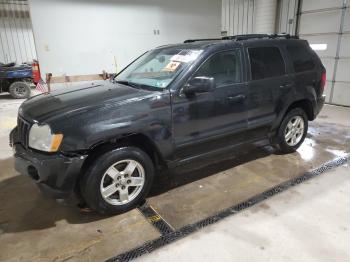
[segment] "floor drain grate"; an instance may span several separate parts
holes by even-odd
[[[350,155],[338,158],[323,164],[319,167],[300,176],[284,182],[270,189],[247,200],[222,211],[210,217],[204,219],[193,224],[187,225],[178,230],[174,231],[159,215],[155,210],[146,204],[139,208],[139,209],[154,226],[161,232],[162,236],[154,240],[148,241],[141,246],[116,256],[107,261],[120,262],[129,261],[148,253],[177,240],[197,231],[202,228],[215,223],[227,217],[238,213],[243,210],[248,208],[263,201],[288,189],[293,186],[300,184],[329,170],[342,165],[350,161]]]
[[[162,236],[165,235],[166,235],[174,231],[174,230],[158,213],[150,206],[146,203],[137,209],[141,210],[140,211],[153,226],[160,232]]]

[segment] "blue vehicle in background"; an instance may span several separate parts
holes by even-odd
[[[13,63],[4,64],[0,62],[0,93],[5,92],[9,92],[13,98],[20,99],[29,98],[31,91],[31,87],[30,87],[33,82],[33,72],[31,64],[25,64],[17,65]]]

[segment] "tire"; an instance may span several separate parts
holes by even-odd
[[[11,84],[9,88],[9,92],[13,98],[18,99],[25,99],[30,97],[30,94],[31,92],[29,84],[23,81],[18,81],[20,82],[15,82]]]
[[[276,140],[276,144],[278,148],[281,153],[291,153],[296,151],[304,141],[307,134],[308,128],[308,119],[306,114],[304,110],[300,108],[295,108],[288,112],[285,116],[278,130]]]
[[[86,172],[80,182],[80,188],[82,196],[90,208],[101,214],[108,215],[113,215],[123,213],[134,208],[147,196],[152,184],[154,176],[154,168],[153,163],[149,156],[143,151],[135,147],[121,147],[108,152],[100,156],[88,167]],[[125,167],[131,167],[130,171]],[[134,184],[139,186],[131,186]]]

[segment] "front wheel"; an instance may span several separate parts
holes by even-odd
[[[9,88],[9,92],[13,98],[19,99],[23,99],[31,97],[30,96],[31,91],[30,86],[27,82],[22,81],[18,81],[11,84]]]
[[[81,193],[88,206],[99,213],[104,214],[119,214],[127,211],[133,208],[145,198],[149,191],[154,177],[154,169],[152,161],[146,153],[139,149],[134,147],[124,147],[113,150],[102,155],[94,161],[85,174],[80,184]]]
[[[277,145],[279,149],[282,153],[290,153],[296,151],[300,146],[303,142],[307,134],[308,126],[308,119],[306,114],[304,110],[300,108],[295,108],[288,112],[284,118],[281,124],[277,134]]]

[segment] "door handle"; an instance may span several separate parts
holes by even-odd
[[[280,85],[280,88],[284,89],[288,89],[294,86],[293,85],[292,83],[286,83],[288,84],[284,84]]]
[[[229,102],[233,103],[240,102],[244,101],[246,98],[246,96],[242,94],[238,94],[240,95],[232,96],[228,96],[228,98],[227,98]]]

